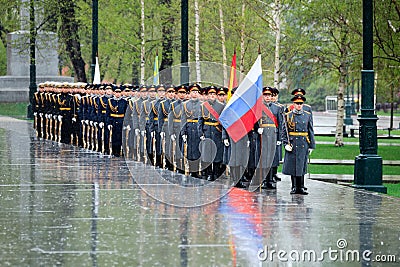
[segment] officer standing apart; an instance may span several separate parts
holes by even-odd
[[[294,106],[293,110],[286,114],[286,120],[289,138],[289,141],[284,140],[285,148],[286,152],[285,153],[283,168],[282,172],[286,175],[290,175],[292,184],[291,194],[300,194],[305,195],[309,194],[305,191],[304,184],[304,176],[307,171],[307,161],[309,155],[315,147],[315,143],[312,116],[310,112],[303,110],[303,105],[306,99],[303,95],[295,95],[292,99]]]

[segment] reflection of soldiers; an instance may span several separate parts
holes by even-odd
[[[284,140],[286,153],[285,154],[283,168],[282,172],[287,175],[291,175],[292,187],[291,194],[301,194],[306,195],[307,193],[304,188],[304,176],[307,171],[307,161],[309,154],[315,147],[314,133],[313,126],[313,122],[311,113],[302,109],[303,104],[306,99],[303,95],[297,95],[292,98],[295,109],[286,114],[286,120],[289,137],[288,141]]]
[[[165,85],[166,93],[166,99],[160,102],[158,109],[158,130],[160,134],[162,145],[162,152],[164,156],[163,160],[166,160],[163,163],[168,170],[173,170],[171,149],[170,142],[170,135],[168,129],[168,116],[170,112],[171,106],[171,102],[173,101],[175,90],[173,85]]]
[[[201,141],[201,152],[202,178],[207,178],[207,180],[212,181],[225,171],[221,169],[221,165],[223,158],[223,149],[224,151],[222,140],[222,127],[218,120],[224,106],[223,104],[216,100],[216,86],[209,86],[206,91],[208,98],[201,106],[201,113],[199,117],[198,126]]]
[[[183,104],[182,128],[182,138],[184,143],[186,144],[187,150],[186,156],[188,161],[189,167],[189,172],[191,176],[198,178],[200,152],[199,147],[200,142],[200,138],[197,125],[201,109],[199,98],[199,94],[201,89],[200,85],[196,84],[193,84],[188,87],[190,99]]]
[[[174,154],[172,156],[173,164],[176,164],[177,171],[184,174],[183,153],[183,143],[181,135],[181,128],[182,124],[181,120],[183,112],[183,106],[182,104],[186,96],[187,92],[187,88],[184,84],[176,88],[177,100],[173,101],[171,105],[170,111],[168,115],[168,132],[170,136],[171,140],[172,150]]]

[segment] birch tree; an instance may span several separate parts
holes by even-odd
[[[145,9],[144,0],[141,0],[141,45],[140,64],[140,83],[143,84],[144,84],[145,78]]]
[[[223,66],[226,66],[227,62],[226,48],[225,43],[226,42],[225,38],[224,19],[222,5],[221,0],[219,2],[219,9],[220,27],[221,40],[222,54],[222,62]],[[225,71],[223,71],[223,84],[226,85],[227,83],[227,72]]]
[[[195,53],[196,73],[196,81],[201,82],[201,75],[200,56],[200,11],[198,3],[198,0],[196,0],[194,1],[195,21]]]

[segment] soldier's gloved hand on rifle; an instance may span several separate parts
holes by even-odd
[[[86,120],[84,121],[86,125],[89,125],[89,122],[90,121]]]
[[[96,127],[98,123],[97,122],[93,122],[93,125]]]
[[[171,140],[174,141],[176,140],[176,135],[174,134],[171,135]]]
[[[165,132],[160,132],[160,136],[162,140],[163,139],[165,138]]]
[[[286,144],[284,148],[285,148],[286,151],[291,152],[293,148],[292,147],[290,144]]]
[[[150,135],[151,135],[151,138],[155,138],[155,131],[152,131]]]
[[[111,131],[112,127],[112,125],[108,125],[108,130]]]
[[[264,128],[258,128],[258,131],[257,129],[258,134],[262,135],[263,134]]]
[[[76,118],[74,116],[72,119],[73,122],[76,122]]]
[[[58,121],[61,121],[62,120],[62,116],[60,115],[58,115]]]
[[[39,115],[42,119],[43,116],[43,113],[39,113]]]
[[[250,141],[247,141],[247,147],[251,146],[250,145]]]
[[[313,151],[313,149],[309,148],[308,151],[309,155],[311,155]]]
[[[53,119],[56,120],[57,120],[57,115],[53,115]]]
[[[33,115],[36,116],[37,116],[37,112],[34,112]]]
[[[127,125],[126,128],[126,130],[130,131],[131,129],[130,125]]]
[[[90,126],[93,126],[93,121],[91,121],[89,122]]]
[[[141,134],[143,138],[144,137],[146,133],[147,132],[143,130],[142,132],[141,130]]]
[[[187,143],[187,135],[182,135],[182,139],[184,143]]]
[[[224,139],[223,141],[224,145],[228,147],[230,144],[229,145],[229,140],[228,139]]]
[[[104,123],[102,122],[100,122],[99,125],[100,128],[103,128],[104,127]]]
[[[282,142],[278,140],[276,143],[277,147],[278,146],[282,144]]]
[[[135,135],[138,136],[139,136],[140,132],[140,130],[139,129],[135,129]]]
[[[200,140],[203,141],[205,140],[205,136],[203,134],[201,137],[200,135]]]

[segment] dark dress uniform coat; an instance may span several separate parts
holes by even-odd
[[[311,113],[307,111],[303,110],[299,112],[294,110],[286,114],[286,121],[289,134],[289,141],[293,148],[292,152],[285,152],[284,162],[282,172],[284,174],[294,176],[304,176],[307,172],[308,149],[315,149],[315,142],[314,137],[313,122]]]
[[[107,120],[106,126],[112,125],[112,148],[114,156],[119,156],[121,151],[122,141],[122,133],[124,118],[127,106],[127,101],[122,98],[114,98],[109,98],[106,112]]]
[[[183,107],[182,128],[182,135],[187,135],[187,156],[188,160],[198,160],[200,157],[200,152],[199,147],[200,141],[200,137],[198,129],[198,119],[201,112],[201,103],[199,99],[191,99],[183,103]]]

